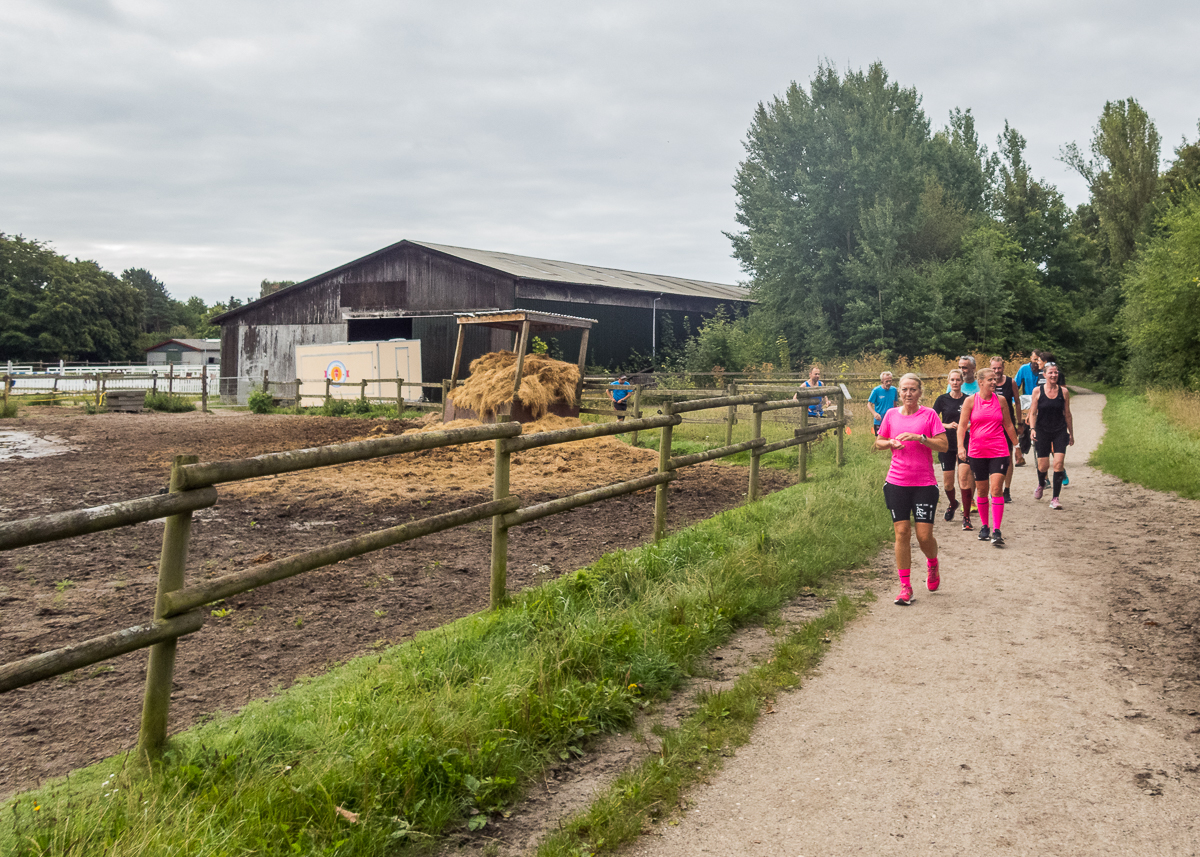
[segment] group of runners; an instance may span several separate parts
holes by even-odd
[[[992,357],[987,368],[976,371],[976,358],[965,354],[948,376],[946,392],[938,396],[932,409],[921,405],[923,386],[918,374],[904,374],[895,388],[891,372],[884,372],[868,400],[875,420],[875,448],[893,452],[884,487],[884,499],[894,521],[895,555],[900,588],[895,604],[908,606],[913,600],[911,578],[911,539],[914,532],[927,564],[926,588],[933,593],[941,583],[937,543],[933,530],[940,494],[944,491],[949,503],[943,520],[953,522],[957,511],[962,509],[962,531],[974,531],[971,516],[973,505],[979,512],[978,539],[1001,548],[1005,542],[1001,527],[1007,503],[1012,503],[1011,486],[1015,466],[1025,466],[1024,452],[1034,451],[1039,478],[1033,499],[1041,500],[1048,484],[1052,489],[1051,509],[1061,510],[1060,490],[1067,482],[1064,453],[1074,440],[1069,391],[1052,354],[1036,349],[1014,379],[1006,376],[1003,357]],[[940,492],[932,463],[935,452],[944,476]]]

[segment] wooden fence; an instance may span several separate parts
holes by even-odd
[[[153,616],[145,623],[0,666],[1,693],[146,647],[150,648],[138,750],[144,757],[158,757],[166,745],[170,694],[178,638],[199,630],[210,615],[205,606],[264,585],[420,537],[488,518],[492,520],[490,605],[497,610],[506,600],[508,530],[513,527],[613,497],[656,488],[654,538],[666,536],[668,486],[681,468],[750,450],[748,501],[759,497],[759,466],[762,455],[796,445],[804,450],[825,431],[837,431],[837,465],[843,465],[844,398],[838,388],[821,388],[794,400],[772,401],[765,392],[664,403],[656,415],[523,435],[520,423],[512,422],[419,433],[269,454],[243,459],[201,463],[196,456],[178,455],[172,464],[169,493],[101,506],[0,523],[0,551],[35,545],[166,517]],[[193,512],[216,504],[219,484],[481,441],[492,441],[496,444],[493,500],[355,537],[219,577],[189,584],[185,578]],[[661,432],[659,465],[656,473],[524,507],[510,491],[510,457],[518,451],[587,439],[657,429]],[[689,411],[752,406],[754,435],[750,440],[688,455],[672,456],[672,431]],[[792,437],[769,444],[761,435],[763,413],[799,407],[802,423]],[[807,424],[809,400],[826,396],[837,398],[837,419]]]

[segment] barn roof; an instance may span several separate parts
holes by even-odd
[[[471,249],[425,242],[413,241],[411,243],[525,279],[575,284],[606,286],[633,290],[726,300],[746,301],[750,296],[744,288],[700,280],[636,272],[506,253]]]
[[[303,281],[215,316],[211,321],[220,323],[258,305],[280,299],[314,282],[339,274],[364,262],[404,246],[415,246],[525,280],[617,288],[625,290],[727,301],[751,301],[748,291],[741,287],[699,280],[629,271],[499,252],[479,250],[419,241],[403,240]]]
[[[170,344],[175,343],[179,344],[191,350],[198,351],[215,351],[220,349],[220,339],[171,338],[158,343],[148,348],[143,349],[146,353]]]

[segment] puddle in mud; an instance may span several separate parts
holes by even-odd
[[[43,438],[27,432],[0,431],[0,461],[15,459],[23,459],[62,454],[72,450],[68,443],[58,438],[50,437]]]

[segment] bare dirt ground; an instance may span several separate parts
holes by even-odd
[[[1200,504],[1127,485],[1083,465],[1102,433],[1102,397],[1081,392],[1072,401],[1078,440],[1068,455],[1069,485],[1059,513],[1032,499],[1034,468],[1018,469],[1004,523],[1007,547],[999,549],[939,520],[943,583],[936,594],[917,584],[917,602],[906,608],[891,604],[896,589],[889,550],[877,562],[879,601],[832,646],[820,670],[796,692],[780,695],[748,744],[670,820],[650,828],[626,853],[647,857],[706,854],[798,857],[835,854],[990,855],[1192,855],[1200,851],[1200,701],[1198,621]]]
[[[229,711],[329,666],[488,606],[490,526],[486,521],[388,549],[239,596],[222,605],[228,612],[180,643],[171,713],[172,730],[182,729],[218,711]],[[346,441],[413,428],[400,422],[219,412],[213,415],[111,414],[92,416],[45,407],[25,410],[19,420],[0,420],[0,433],[28,433],[67,449],[60,456],[0,458],[0,521],[151,495],[166,486],[172,455],[187,453],[218,460]],[[217,506],[195,514],[188,577],[211,577],[362,533],[491,499],[492,445],[482,444],[224,486]],[[0,553],[0,663],[146,621],[152,611],[162,530],[161,521],[52,544]],[[40,781],[128,748],[136,741],[146,658],[143,651],[0,696],[0,796],[34,786]],[[585,565],[607,552],[645,542],[653,535],[653,491],[604,502],[512,530],[509,549],[509,588],[511,592]],[[654,472],[658,453],[629,447],[609,437],[514,455],[511,488],[526,504]],[[711,465],[690,468],[670,488],[670,527],[680,528],[743,502],[747,484],[746,468]],[[764,492],[790,485],[792,475],[764,470]],[[0,444],[19,455],[43,451],[37,444],[15,449],[7,434]]]

